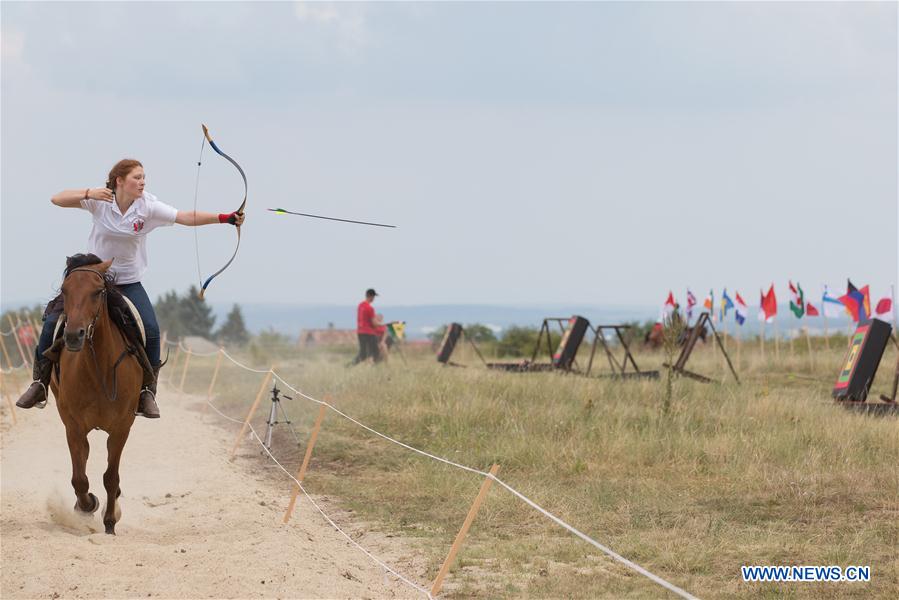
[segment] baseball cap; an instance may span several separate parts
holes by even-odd
[[[370,288],[367,290],[366,291],[366,295],[369,296],[377,296],[379,295],[374,289]]]

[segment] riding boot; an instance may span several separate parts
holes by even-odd
[[[17,407],[25,409],[36,407],[41,409],[45,407],[48,396],[48,387],[52,373],[53,362],[42,356],[37,358],[33,368],[33,382],[16,403]]]
[[[157,365],[153,367],[153,379],[142,388],[140,395],[138,408],[135,413],[138,416],[142,416],[148,418],[160,418],[160,411],[155,399],[159,372],[162,365]]]

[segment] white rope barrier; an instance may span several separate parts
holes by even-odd
[[[200,353],[188,348],[183,344],[181,340],[178,341],[177,344],[182,350],[197,357],[207,357],[214,356],[218,354],[219,350],[216,350],[212,352],[206,353]]]
[[[688,600],[697,600],[695,596],[645,569],[595,540],[551,513],[503,481],[487,472],[460,464],[413,447],[375,430],[344,413],[329,403],[309,396],[291,385],[273,370],[256,370],[239,363],[222,348],[221,352],[234,364],[254,373],[266,373],[271,372],[274,377],[295,393],[316,404],[325,406],[342,417],[373,434],[401,447],[431,459],[468,472],[492,479],[505,489],[555,523],[630,569],[646,577],[677,595]],[[308,498],[306,491],[292,475],[285,470]],[[431,594],[424,589],[411,584],[421,591]],[[251,430],[258,440],[255,430],[250,426]],[[280,468],[284,468],[272,457]],[[216,409],[217,413],[224,415]]]
[[[255,373],[268,373],[271,369],[260,370],[254,369],[243,364],[236,360],[232,357],[223,349],[221,351],[225,357],[229,359],[231,362],[245,370]]]
[[[428,590],[411,581],[379,559],[353,539],[335,523],[314,500],[299,481],[277,460],[261,439],[250,423],[249,428],[253,436],[272,461],[276,464],[277,468],[284,472],[298,487],[313,506],[332,527],[354,546],[382,568],[393,575],[398,579],[430,599],[433,598]],[[243,424],[244,422],[224,414],[211,402],[207,400],[207,404],[217,413],[224,418],[238,424]]]
[[[429,453],[413,447],[379,432],[349,416],[332,405],[325,401],[318,400],[307,395],[292,386],[273,371],[273,375],[287,387],[304,398],[316,404],[323,405],[327,407],[339,415],[370,432],[392,443],[424,456],[457,468],[483,476],[487,476],[489,473],[473,468],[469,467]]]

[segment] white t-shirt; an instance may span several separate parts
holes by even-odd
[[[117,284],[140,282],[148,264],[146,237],[149,232],[158,227],[174,225],[178,210],[158,200],[151,194],[145,191],[141,197],[137,198],[123,216],[115,201],[111,202],[91,199],[81,200],[81,207],[91,213],[93,218],[93,225],[88,242],[88,251],[104,260],[115,259],[110,269],[115,275]]]

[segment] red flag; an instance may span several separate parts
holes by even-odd
[[[889,314],[892,309],[892,299],[889,297],[885,297],[877,302],[875,311],[877,317],[883,320],[889,320]]]
[[[762,301],[762,308],[766,321],[772,321],[777,313],[777,303],[773,283],[769,289],[768,293],[763,296]]]
[[[811,317],[820,316],[820,314],[817,308],[812,305],[811,303],[807,303],[806,306],[806,315],[807,317]]]

